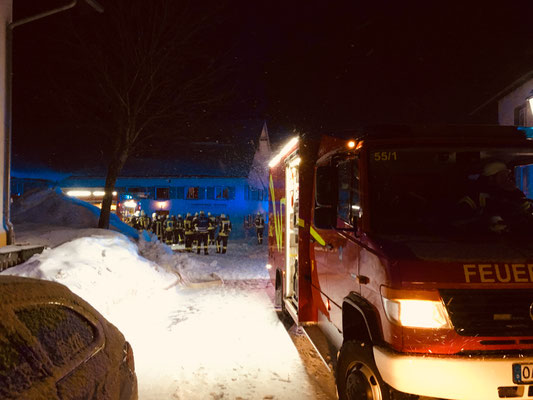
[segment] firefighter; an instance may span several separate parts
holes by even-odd
[[[484,166],[481,174],[473,183],[472,187],[467,190],[467,194],[458,201],[456,213],[459,219],[455,225],[476,230],[487,230],[497,233],[525,230],[533,220],[533,206],[530,200],[516,186],[512,172],[507,168],[506,164],[500,161],[491,161]]]
[[[151,221],[144,211],[141,211],[140,214],[138,221],[137,229],[140,230],[148,230],[150,229]]]
[[[187,212],[184,222],[185,247],[186,252],[192,252],[192,246],[194,234],[193,225],[193,218],[191,214]]]
[[[174,216],[167,216],[167,217],[164,221],[164,240],[167,245],[172,245],[173,243],[174,220]]]
[[[197,211],[194,215],[193,220],[193,237],[192,248],[196,247],[197,249],[198,247],[198,237],[196,229],[196,227],[199,213]]]
[[[231,231],[231,223],[228,216],[221,214],[218,226],[219,230],[216,241],[216,252],[219,253],[225,254],[227,250],[228,237]]]
[[[157,236],[160,241],[163,241],[163,232],[164,228],[163,223],[163,217],[154,213],[155,217],[152,223],[152,232]]]
[[[181,245],[184,244],[184,222],[183,218],[181,214],[178,214],[175,224],[175,228],[174,232],[175,236],[174,243],[177,243]]]
[[[153,212],[151,216],[150,230],[151,230],[153,234],[156,234],[156,229],[157,213]]]
[[[197,247],[197,254],[200,254],[200,247],[202,246],[204,250],[204,254],[208,256],[208,230],[209,222],[207,217],[204,212],[205,211],[201,211],[195,221],[195,229],[198,242]]]
[[[129,218],[127,222],[127,224],[134,228],[138,230],[139,228],[139,216],[136,214],[135,214]]]
[[[215,234],[217,223],[216,217],[210,214],[212,213],[208,212],[208,244],[210,245],[214,245],[215,243]]]
[[[260,212],[257,212],[257,214],[255,218],[254,223],[256,229],[257,243],[258,245],[262,244],[263,238],[264,224],[264,220]]]

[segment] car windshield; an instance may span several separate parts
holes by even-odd
[[[505,170],[509,177],[514,177],[513,194],[526,195],[520,199],[524,201],[533,195],[533,183],[529,183],[533,175],[533,152],[529,149],[503,149],[443,148],[388,148],[371,151],[369,159],[370,221],[373,232],[380,234],[447,236],[454,235],[460,236],[473,230],[488,234],[489,229],[482,225],[491,221],[505,223],[496,219],[503,212],[491,210],[493,215],[483,215],[485,202],[476,191],[481,182],[496,170]],[[532,220],[523,213],[511,229],[510,224],[500,230],[500,234],[509,234],[532,235],[526,227],[533,227]],[[462,215],[457,209],[462,199],[465,207],[471,215]],[[498,195],[491,193],[491,203]],[[474,224],[470,224],[476,217],[481,218]],[[495,166],[488,170],[487,164]],[[470,196],[472,201],[468,202]]]

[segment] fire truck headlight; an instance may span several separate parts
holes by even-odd
[[[384,308],[387,316],[390,321],[395,324],[406,327],[418,328],[451,329],[451,324],[448,317],[447,312],[442,302],[430,300],[412,299],[395,299],[393,300],[383,297]]]

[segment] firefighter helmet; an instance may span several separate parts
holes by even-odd
[[[500,172],[504,171],[508,171],[506,164],[500,161],[494,161],[486,164],[483,168],[482,176],[492,176],[497,174]]]

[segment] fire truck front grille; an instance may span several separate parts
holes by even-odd
[[[468,336],[533,336],[533,289],[487,290],[469,290],[447,289],[440,292],[454,328],[459,335]]]

